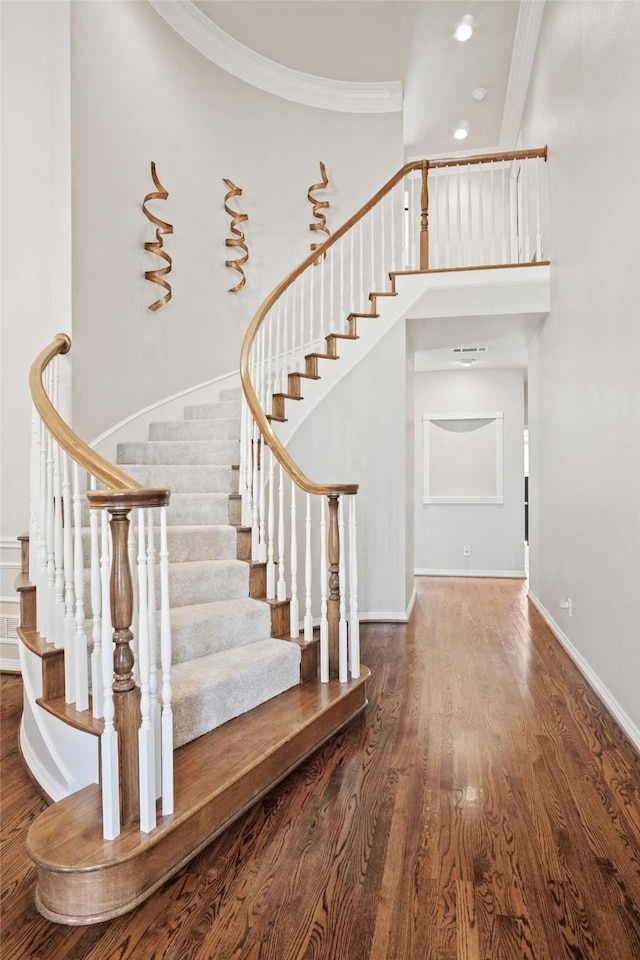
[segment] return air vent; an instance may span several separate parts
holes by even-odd
[[[468,347],[460,347],[452,348],[452,352],[455,354],[459,354],[470,355],[487,352],[489,348],[485,346],[472,346]]]
[[[9,640],[18,639],[17,629],[18,627],[18,616],[0,615],[0,640]]]

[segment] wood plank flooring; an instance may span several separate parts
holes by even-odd
[[[363,625],[362,660],[372,669],[367,710],[189,864],[146,903],[127,916],[91,927],[62,927],[42,919],[33,907],[34,870],[24,851],[24,837],[31,820],[45,806],[23,771],[16,744],[21,692],[19,678],[2,678],[2,960],[368,960],[640,960],[640,758],[527,601],[522,581],[419,578],[416,610],[409,625]]]

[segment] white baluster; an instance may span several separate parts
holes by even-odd
[[[46,484],[47,488],[46,525],[47,580],[46,595],[46,638],[48,643],[55,644],[56,640],[55,607],[55,561],[54,538],[54,456],[52,435],[47,433],[47,465]]]
[[[56,647],[64,648],[65,632],[64,572],[63,523],[62,500],[61,451],[58,444],[54,442],[54,469],[53,476],[54,520],[54,601],[53,640]]]
[[[540,176],[540,167],[543,162],[542,158],[535,159],[536,169],[536,232],[535,259],[539,261],[544,259],[541,223],[541,199]]]
[[[345,323],[346,314],[345,307],[345,260],[343,238],[341,238],[339,242],[340,248],[339,253],[340,275],[340,326]]]
[[[139,611],[138,622],[138,660],[139,664],[141,725],[138,732],[139,786],[140,828],[146,834],[156,827],[156,787],[154,733],[151,716],[150,673],[150,652],[148,610],[148,580],[147,557],[145,537],[146,527],[144,509],[138,509],[138,551],[137,560]]]
[[[342,684],[348,681],[348,634],[346,614],[346,602],[345,595],[347,582],[345,564],[346,553],[345,549],[343,497],[340,497],[338,508],[339,554],[339,591],[340,595],[339,610],[338,654],[339,664],[339,679]]]
[[[472,180],[471,173],[472,167],[468,164],[466,168],[467,196],[467,212],[468,248],[468,264],[473,266],[473,228],[472,205],[472,191],[471,193]]]
[[[523,210],[524,250],[524,262],[527,263],[531,262],[530,226],[529,193],[529,163],[525,160],[521,165],[523,172],[523,200],[522,204]]]
[[[355,275],[355,266],[354,262],[355,252],[355,245],[354,232],[353,228],[348,234],[350,247],[350,254],[349,258],[350,262],[349,270],[350,268],[349,305],[348,313],[357,310],[355,299],[355,287],[354,283]],[[344,318],[344,327],[341,329],[347,330],[348,325],[346,316]]]
[[[484,167],[482,164],[478,164],[478,196],[479,210],[478,217],[479,223],[478,227],[479,231],[479,242],[480,256],[478,260],[479,265],[487,263],[484,245],[484,220],[483,201]]]
[[[29,534],[29,579],[34,586],[37,582],[37,559],[38,551],[37,532],[38,526],[37,515],[39,500],[39,454],[38,431],[38,416],[34,405],[32,405],[31,424],[31,447],[30,470],[30,511]]]
[[[318,352],[322,352],[319,346],[316,347],[318,338],[316,337],[315,330],[316,325],[315,320],[314,287],[315,270],[313,268],[308,271],[309,281],[309,297],[308,301],[309,307],[309,342],[312,350],[317,348]]]
[[[275,459],[271,450],[269,450],[269,468],[268,483],[269,487],[267,529],[267,556],[266,579],[266,597],[270,600],[275,599],[275,579],[276,571],[274,549],[275,517],[275,502],[274,475]]]
[[[297,593],[297,532],[296,501],[296,488],[295,483],[292,479],[291,484],[291,504],[290,511],[291,517],[290,538],[291,591],[290,608],[290,636],[295,639],[299,636],[299,605]]]
[[[416,176],[415,171],[410,176],[409,180],[410,190],[409,217],[410,261],[408,265],[410,269],[415,269],[418,265],[417,260],[416,249],[418,230],[418,226],[416,222]]]
[[[64,524],[63,537],[64,594],[65,612],[64,624],[65,668],[65,702],[70,703],[75,702],[75,666],[74,662],[76,625],[75,620],[74,571],[73,554],[73,526],[72,522],[73,510],[69,462],[69,458],[66,453],[61,453],[63,469],[62,484],[62,497]]]
[[[300,370],[305,370],[305,364],[306,343],[305,310],[305,299],[304,294],[305,276],[303,273],[296,281],[299,288],[300,309],[299,326],[300,331],[299,348],[299,362]]]
[[[74,581],[76,633],[75,638],[75,648],[73,657],[75,670],[74,690],[76,709],[82,711],[88,709],[88,660],[87,639],[85,629],[84,586],[84,566],[82,536],[82,504],[84,493],[84,486],[81,490],[79,467],[74,462],[73,481],[74,528]]]
[[[363,218],[361,218],[358,225],[359,231],[359,277],[360,297],[359,295],[360,310],[365,313],[365,301],[364,278],[364,243],[363,234],[364,230],[363,225]]]
[[[390,214],[391,254],[391,267],[390,272],[395,274],[396,268],[396,247],[397,243],[395,219],[396,195],[398,188],[397,184],[392,190],[390,194]],[[387,282],[386,277],[385,279],[385,285]]]
[[[326,328],[325,323],[325,268],[326,254],[321,259],[319,266],[320,270],[320,333],[319,337],[320,341],[323,345],[322,350],[326,351],[326,342],[324,342]]]
[[[510,234],[509,218],[505,179],[506,168],[504,159],[501,163],[501,194],[502,226],[502,264],[508,263],[507,245]]]
[[[496,243],[495,220],[495,196],[494,173],[495,165],[492,161],[490,165],[490,186],[491,208],[491,263],[496,263]]]
[[[334,310],[334,296],[335,292],[334,287],[334,256],[335,244],[329,249],[330,267],[329,271],[330,277],[329,304],[330,326],[331,330],[339,329],[339,325],[336,322]]]
[[[309,642],[313,639],[312,599],[312,572],[311,549],[311,507],[310,494],[307,493],[306,498],[305,533],[305,604],[304,627],[304,641]]]
[[[326,511],[325,498],[321,496],[320,541],[320,579],[321,601],[320,630],[320,682],[329,683],[329,662],[327,602],[328,580],[327,547],[326,518]]]
[[[281,299],[283,302],[283,358],[280,389],[281,393],[288,393],[288,375],[289,371],[288,348],[289,303],[290,293],[291,288],[288,286]]]
[[[253,478],[252,487],[252,520],[251,524],[252,534],[252,551],[251,555],[254,562],[259,561],[259,508],[258,495],[260,480],[259,461],[260,457],[259,434],[257,426],[254,421],[252,428],[253,435],[251,455],[252,453],[252,474]]]
[[[358,678],[360,673],[359,615],[358,610],[358,571],[357,546],[356,497],[352,494],[349,498],[349,650],[350,670],[352,678]]]
[[[105,508],[99,511],[100,537],[100,579],[101,601],[102,649],[103,698],[105,711],[107,696],[112,696],[112,690],[114,670],[113,661],[114,652],[113,647],[113,632],[111,618],[110,591],[110,563],[111,559],[110,538],[108,522],[108,512]]]
[[[153,509],[147,509],[147,559],[148,581],[148,619],[150,674],[151,723],[154,729],[156,794],[156,798],[161,797],[161,715],[158,691],[158,644],[156,598],[156,559]]]
[[[378,288],[381,291],[386,290],[385,270],[386,260],[386,243],[385,210],[385,203],[388,199],[384,196],[380,202],[380,237],[381,241],[380,250],[380,284]]]
[[[445,212],[446,224],[446,255],[445,266],[450,267],[452,262],[451,249],[451,178],[445,170],[445,203],[446,208]]]
[[[103,837],[110,841],[120,834],[119,789],[118,735],[114,726],[113,679],[114,675],[113,662],[113,646],[110,609],[109,586],[109,539],[107,510],[103,508],[100,512],[101,545],[100,568],[102,599],[102,663],[104,730],[101,739],[101,770],[103,825]]]
[[[37,549],[38,557],[36,586],[37,626],[40,636],[46,639],[47,633],[47,560],[46,537],[47,495],[47,466],[46,462],[47,452],[47,434],[44,423],[40,419],[39,424],[39,496],[38,519],[38,538]]]
[[[284,471],[282,465],[279,466],[278,507],[278,568],[277,601],[286,601],[285,557],[285,529],[284,506]]]
[[[161,658],[162,680],[162,814],[167,815],[173,813],[174,801],[173,776],[173,721],[171,697],[171,635],[169,601],[169,559],[167,539],[166,507],[160,507],[160,576],[161,598]]]
[[[275,361],[272,392],[284,392],[282,389],[282,372],[284,368],[284,358],[281,349],[282,319],[283,304],[284,294],[279,297],[277,302],[276,317],[275,348]]]
[[[375,236],[374,215],[374,211],[372,210],[366,215],[369,223],[370,255],[370,269],[369,292],[375,292]]]
[[[266,486],[268,473],[267,472],[265,460],[266,454],[266,446],[262,437],[258,436],[258,453],[260,464],[259,511],[259,528],[258,563],[266,563],[267,559],[267,548],[265,528],[266,498]]]
[[[103,716],[104,706],[104,682],[102,674],[102,602],[100,556],[99,529],[100,518],[98,510],[90,509],[90,582],[92,617],[92,630],[93,648],[91,656],[92,691],[92,710],[93,716],[98,718]],[[91,489],[95,490],[97,485],[94,477],[91,477]]]

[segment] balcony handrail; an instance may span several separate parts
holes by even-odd
[[[331,248],[360,221],[406,176],[413,171],[423,170],[423,186],[429,169],[442,168],[538,158],[547,159],[547,146],[538,149],[519,150],[457,158],[430,161],[426,159],[410,161],[399,170],[366,202],[329,237],[319,245],[267,295],[252,318],[244,337],[241,350],[240,373],[243,390],[249,410],[265,442],[285,471],[303,491],[311,494],[328,495],[355,494],[358,489],[358,484],[330,483],[320,483],[310,480],[295,462],[273,430],[259,401],[250,375],[249,364],[251,350],[259,330],[269,311],[288,288],[308,269],[321,260]],[[426,200],[428,211],[428,194]]]

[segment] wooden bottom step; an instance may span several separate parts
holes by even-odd
[[[92,784],[46,809],[32,825],[27,840],[27,851],[37,866],[36,906],[42,915],[55,922],[74,925],[98,923],[125,913],[139,905],[236,819],[326,741],[362,711],[367,704],[365,684],[370,672],[363,666],[360,678],[341,685],[337,679],[323,685],[315,681],[299,685],[175,752],[175,808],[172,816],[158,816],[158,826],[150,834],[142,834],[137,827],[126,827],[114,841],[105,841],[102,836],[100,788]]]

